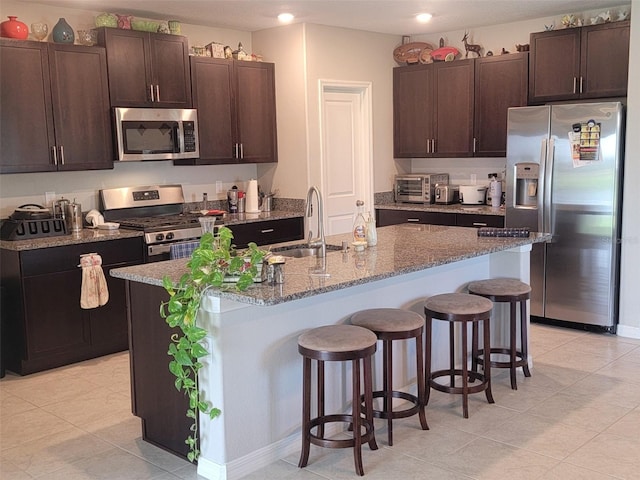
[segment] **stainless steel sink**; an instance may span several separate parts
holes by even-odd
[[[296,245],[278,247],[271,249],[271,252],[275,253],[282,256],[300,258],[304,257],[317,256],[319,249],[317,248],[310,248],[305,244],[298,244]],[[326,251],[338,251],[342,249],[342,247],[335,245],[326,245]]]

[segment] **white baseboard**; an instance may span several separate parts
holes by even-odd
[[[245,456],[225,464],[218,464],[201,456],[198,460],[198,467],[197,471],[198,475],[210,480],[237,480],[255,471],[265,467],[292,454],[301,452],[301,433],[296,433],[286,438],[255,451]],[[344,430],[341,425],[327,425],[325,428],[325,436],[329,436],[337,434]]]
[[[635,327],[627,325],[618,324],[616,330],[616,334],[621,337],[640,339],[640,327]]]

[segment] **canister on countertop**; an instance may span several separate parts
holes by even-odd
[[[66,222],[68,230],[73,233],[77,233],[81,231],[83,227],[82,210],[81,204],[77,203],[75,200],[67,205]]]

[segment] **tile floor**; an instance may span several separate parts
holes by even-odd
[[[518,391],[510,390],[508,372],[494,369],[493,389],[496,405],[487,405],[483,394],[471,396],[469,420],[461,417],[461,400],[433,390],[427,412],[430,431],[420,431],[417,417],[396,421],[394,429],[394,447],[387,447],[385,427],[377,423],[378,452],[363,448],[366,479],[560,479],[565,480],[640,479],[640,341],[534,324],[530,330],[534,365],[532,378],[518,377]],[[48,480],[121,479],[199,479],[194,466],[141,440],[139,420],[130,413],[128,353],[121,353],[26,377],[8,375],[0,381],[0,479],[12,480],[39,478]],[[356,478],[351,450],[328,450],[312,446],[309,465],[304,469],[297,469],[298,454],[294,454],[246,477],[250,480],[310,480]]]

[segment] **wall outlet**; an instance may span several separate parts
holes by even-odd
[[[470,181],[472,185],[475,185],[477,181],[477,177],[476,174],[471,174],[470,177]]]
[[[45,192],[45,205],[48,206],[52,205],[54,204],[56,195],[55,192]]]
[[[223,189],[222,182],[220,181],[216,181],[215,184],[215,189],[216,193],[221,193]]]

